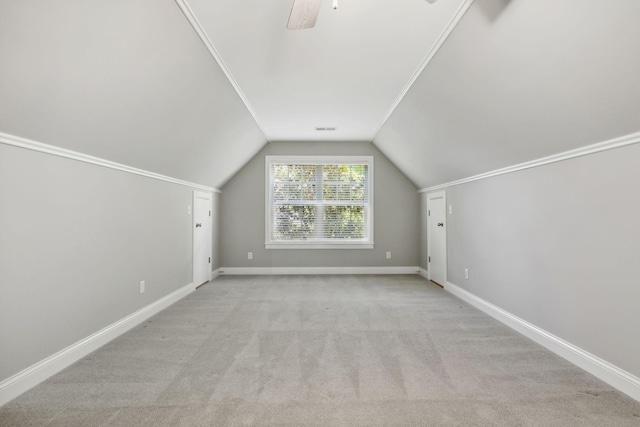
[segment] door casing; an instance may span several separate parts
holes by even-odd
[[[195,287],[207,282],[211,279],[211,264],[213,256],[212,251],[212,194],[195,190],[193,193],[192,239],[193,243],[193,283]],[[201,224],[201,226],[196,227],[197,224]]]
[[[447,218],[446,211],[447,207],[445,191],[441,191],[427,194],[427,245],[428,267],[428,278],[444,287],[447,282]],[[443,277],[434,277],[432,265],[436,262],[440,262],[442,270]],[[442,245],[439,249],[434,243],[435,237],[435,233],[441,231],[444,233]],[[437,222],[443,222],[442,230],[437,229]],[[443,252],[438,254],[438,249]]]

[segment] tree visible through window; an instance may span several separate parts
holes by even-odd
[[[371,202],[370,197],[372,158],[334,158],[302,157],[292,158],[267,156],[267,172],[268,177],[267,192],[267,245],[289,244],[354,245],[372,244],[371,231]]]

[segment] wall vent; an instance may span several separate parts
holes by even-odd
[[[318,131],[334,131],[338,128],[334,127],[316,127],[315,130]]]

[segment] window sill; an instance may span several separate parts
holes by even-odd
[[[288,242],[286,243],[265,243],[265,248],[268,249],[373,249],[375,244],[371,243],[303,243],[294,243]]]

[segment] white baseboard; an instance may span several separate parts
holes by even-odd
[[[490,303],[447,281],[446,290],[456,296],[548,349],[636,400],[640,401],[640,378],[633,375],[602,359],[540,328]]]
[[[211,272],[210,279],[211,282],[221,275],[220,271],[221,269],[219,268],[216,269]]]
[[[420,268],[419,271],[419,275],[428,280],[430,280],[429,277],[428,271],[426,269]]]
[[[416,266],[391,266],[389,267],[228,267],[219,269],[221,275],[315,275],[328,274],[337,275],[360,274],[418,274],[420,269]]]
[[[116,338],[194,291],[193,282],[183,287],[91,335],[56,353],[25,369],[0,383],[0,407],[45,380]]]

